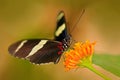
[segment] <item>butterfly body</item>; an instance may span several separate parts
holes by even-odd
[[[8,49],[9,53],[14,56],[17,57],[26,59],[33,63],[37,64],[46,63],[52,62],[54,63],[58,63],[63,52],[68,49],[71,43],[71,39],[70,41],[71,38],[67,30],[65,16],[64,17],[64,12],[62,11],[58,14],[57,19],[57,27],[55,33],[55,38],[54,40],[46,39],[31,39],[21,40],[11,45],[10,46]]]

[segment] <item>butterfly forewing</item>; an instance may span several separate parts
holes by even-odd
[[[22,40],[15,43],[10,46],[8,50],[9,50],[10,54],[11,54],[16,57],[23,58],[30,60],[30,62],[38,64],[43,63],[47,63],[52,62],[56,63],[60,60],[59,59],[61,56],[63,50],[62,45],[62,43],[60,42],[49,40],[33,39],[29,40]]]
[[[69,35],[67,31],[66,22],[65,15],[63,11],[62,11],[58,14],[57,19],[57,25],[55,33],[55,40],[59,41],[63,41],[63,39],[64,39]]]
[[[10,54],[11,54],[20,58],[24,58],[31,52],[32,48],[38,44],[41,40],[37,39],[36,40],[32,39],[34,40],[22,40],[15,43],[10,46],[8,50],[9,50]]]

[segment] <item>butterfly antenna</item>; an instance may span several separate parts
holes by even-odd
[[[85,9],[82,9],[80,16],[79,16],[77,21],[76,22],[72,27],[72,30],[69,32],[72,33],[74,31],[75,27],[79,22],[81,18],[85,12]]]

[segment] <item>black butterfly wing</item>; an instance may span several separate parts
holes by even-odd
[[[45,44],[47,45],[42,46],[44,47],[42,48],[35,54],[29,57],[27,58],[29,58],[31,62],[39,64],[40,63],[47,63],[51,62],[58,63],[59,60],[63,51],[63,49],[61,43],[53,42],[49,41]]]
[[[57,18],[57,22],[55,34],[55,40],[58,41],[62,42],[63,40],[64,39],[68,37],[69,37],[69,32],[68,34],[66,22],[65,15],[63,11],[62,11],[58,14]]]
[[[35,39],[31,39],[29,40],[22,40],[15,43],[10,46],[8,50],[10,53],[11,54],[16,57],[27,59],[31,62],[36,64],[47,63],[52,62],[57,63],[59,60],[63,51],[62,44],[63,43],[59,42],[48,40]]]

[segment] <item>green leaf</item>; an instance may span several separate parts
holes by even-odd
[[[116,55],[102,54],[94,54],[93,59],[93,63],[100,66],[105,69],[114,74],[120,77],[120,55]]]

